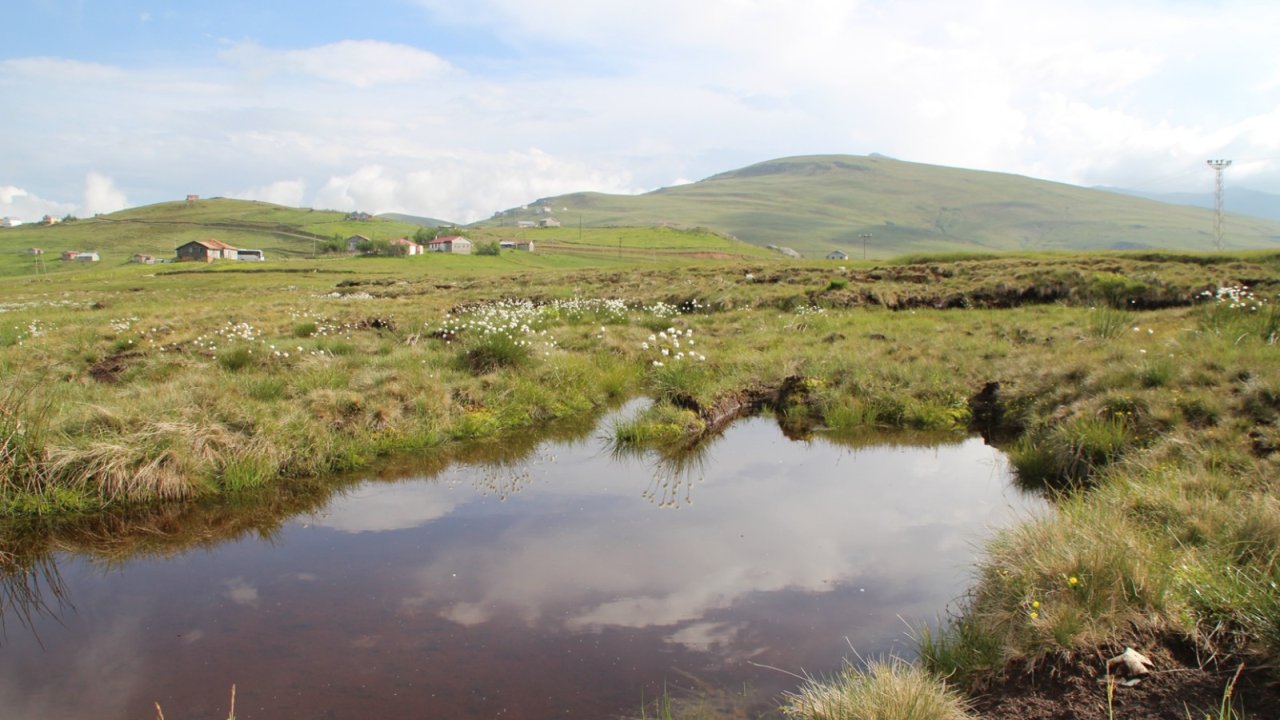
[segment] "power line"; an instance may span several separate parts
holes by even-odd
[[[1223,171],[1232,164],[1232,160],[1222,159],[1210,159],[1205,162],[1215,172],[1215,219],[1214,226],[1216,246],[1218,250],[1222,250],[1223,232],[1223,198],[1224,194]]]

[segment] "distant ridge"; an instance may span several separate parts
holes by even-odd
[[[1280,220],[1280,195],[1243,188],[1228,187],[1224,193],[1224,209],[1228,212],[1268,219]],[[1158,193],[1110,187],[1101,187],[1097,189],[1173,204],[1204,208],[1214,208],[1216,203],[1213,193]]]
[[[906,162],[882,156],[823,155],[780,158],[717,174],[700,181],[633,196],[581,192],[540,199],[523,208],[498,212],[483,225],[537,221],[550,209],[566,224],[636,226],[668,225],[709,228],[757,245],[791,246],[807,257],[822,257],[835,249],[860,258],[865,244],[868,257],[886,257],[916,252],[1084,250],[1089,249],[1153,249],[1214,250],[1213,212],[1103,191],[1007,174]],[[1280,247],[1280,221],[1235,215],[1228,218],[1224,245],[1230,249]]]
[[[400,213],[381,213],[375,216],[381,219],[412,225],[432,228],[454,226],[459,225],[453,222],[429,217],[418,216]]]

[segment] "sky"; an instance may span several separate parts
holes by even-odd
[[[1208,192],[1214,184],[1206,159],[1231,158],[1225,184],[1280,194],[1280,3],[1265,0],[630,0],[6,0],[0,36],[0,215],[31,221],[45,214],[86,216],[198,194],[262,200],[301,207],[407,213],[469,223],[542,197],[577,191],[637,193],[696,180],[755,163],[793,155],[878,153],[908,161],[1012,173],[1086,186],[1105,185],[1154,192]]]

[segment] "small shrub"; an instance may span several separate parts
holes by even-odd
[[[220,480],[222,486],[225,490],[233,492],[262,486],[275,477],[278,469],[269,459],[249,454],[245,454],[230,461],[223,469]]]
[[[1193,427],[1201,428],[1216,425],[1220,417],[1218,410],[1201,398],[1197,397],[1180,397],[1174,403],[1185,421]]]
[[[492,333],[473,340],[470,346],[462,351],[458,358],[462,368],[477,374],[487,373],[498,369],[519,367],[527,364],[532,359],[532,351],[529,342],[504,333]]]
[[[1090,309],[1088,328],[1089,335],[1099,340],[1107,340],[1116,338],[1132,325],[1131,318],[1131,313],[1108,306],[1103,306]]]
[[[474,248],[473,254],[480,256],[496,256],[500,255],[501,247],[498,241],[483,243],[477,243]]]
[[[310,337],[316,333],[318,328],[315,322],[305,322],[294,325],[293,334],[295,337],[302,338]]]
[[[1113,273],[1100,272],[1094,274],[1087,289],[1088,294],[1093,298],[1106,302],[1110,307],[1118,309],[1126,308],[1145,295],[1150,288],[1141,281],[1126,276]]]
[[[225,369],[229,371],[236,372],[248,367],[253,364],[254,360],[251,348],[243,346],[237,346],[219,351],[217,358],[218,363]]]
[[[1172,360],[1164,358],[1145,361],[1139,370],[1139,381],[1143,388],[1157,388],[1171,385],[1177,370]]]
[[[681,409],[665,403],[660,403],[653,406],[634,419],[615,421],[612,428],[611,437],[615,451],[631,448],[640,448],[675,444],[702,431],[705,426],[702,420],[692,411]]]
[[[1101,469],[1117,459],[1135,441],[1124,416],[1112,416],[1107,418],[1087,417],[1074,419],[1059,425],[1049,434],[1048,443],[1055,457],[1055,463],[1061,476],[1073,480],[1083,480],[1094,475]]]
[[[826,291],[833,291],[846,289],[849,284],[848,280],[844,278],[836,278],[831,280],[826,288]]]
[[[1054,456],[1043,444],[1023,435],[1006,453],[1010,464],[1015,473],[1015,478],[1019,485],[1026,489],[1043,489],[1053,487],[1059,478],[1060,471]]]
[[[246,394],[253,399],[266,402],[282,399],[286,394],[288,384],[284,378],[277,376],[260,377],[247,382],[244,386]]]

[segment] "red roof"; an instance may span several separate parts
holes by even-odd
[[[205,240],[201,240],[193,241],[198,244],[210,249],[227,250],[235,250],[236,248],[215,239],[207,239]]]

